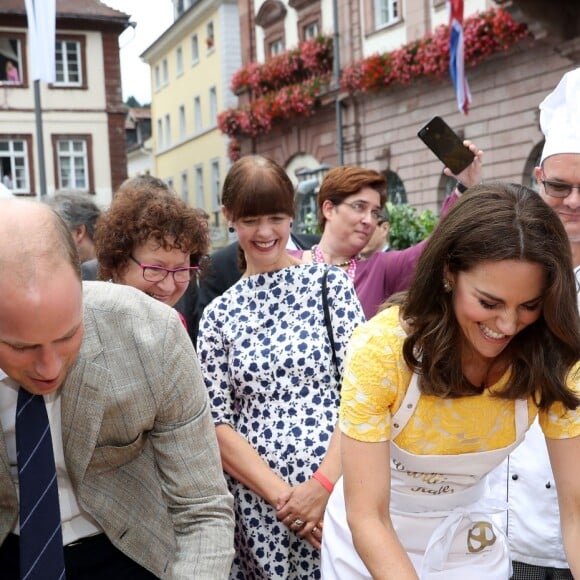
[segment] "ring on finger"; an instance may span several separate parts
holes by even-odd
[[[319,528],[316,526],[314,526],[311,531],[312,534],[314,534],[319,531]]]
[[[295,526],[298,527],[303,527],[305,524],[305,522],[298,518],[291,523]]]

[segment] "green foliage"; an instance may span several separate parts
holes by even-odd
[[[142,107],[142,106],[137,99],[133,96],[129,96],[129,97],[125,103],[126,106],[132,108],[138,108]]]
[[[301,224],[299,229],[301,234],[321,234],[320,230],[316,216],[314,213],[308,213],[305,218],[305,222]]]
[[[400,204],[394,205],[388,201],[387,206],[390,218],[390,227],[389,240],[391,248],[396,249],[404,249],[418,243],[430,235],[435,226],[438,218],[431,210],[425,210],[419,214],[415,208],[405,204]]]
[[[425,210],[419,214],[415,208],[405,204],[393,204],[388,201],[387,206],[390,218],[390,228],[389,239],[390,247],[394,249],[404,249],[418,243],[430,235],[438,220],[438,216],[430,210]],[[305,218],[304,222],[299,225],[299,232],[302,234],[321,234],[318,224],[317,216],[313,213],[308,213]]]

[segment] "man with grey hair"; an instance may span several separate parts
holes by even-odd
[[[81,263],[94,259],[96,255],[95,248],[93,240],[96,223],[100,215],[101,211],[88,194],[79,193],[59,193],[47,199],[47,203],[63,220],[71,232],[79,253]]]
[[[225,483],[207,394],[193,347],[175,311],[132,287],[102,282],[81,283],[78,256],[73,240],[63,221],[44,204],[22,200],[1,200],[0,205],[0,393],[0,575],[3,580],[58,578],[107,578],[139,580],[154,578],[212,580],[227,579],[233,557],[233,501]]]

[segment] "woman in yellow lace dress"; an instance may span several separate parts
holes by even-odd
[[[561,504],[563,536],[571,570],[580,578],[580,428],[578,359],[580,352],[579,322],[569,244],[559,219],[531,189],[505,184],[492,184],[473,188],[450,212],[434,233],[418,265],[416,277],[402,304],[385,310],[354,332],[347,354],[339,424],[342,434],[343,482],[338,482],[326,508],[321,569],[324,579],[488,579],[506,580],[511,573],[507,542],[493,519],[506,505],[486,495],[486,476],[521,440],[537,413],[548,443]]]

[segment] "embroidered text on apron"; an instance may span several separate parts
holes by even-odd
[[[486,474],[499,464],[522,440],[528,427],[528,409],[526,400],[515,401],[515,440],[511,445],[494,450],[454,455],[416,455],[400,449],[394,441],[414,413],[420,397],[416,374],[414,374],[402,404],[392,419],[392,432],[390,445],[391,483],[390,515],[398,536],[422,580],[459,580],[483,578],[487,580],[506,580],[512,575],[507,541],[500,527],[493,524],[493,515],[505,510],[507,503],[486,498]],[[337,483],[328,503],[324,519],[322,558],[322,580],[366,580],[372,578],[356,552],[346,519],[342,478]]]

